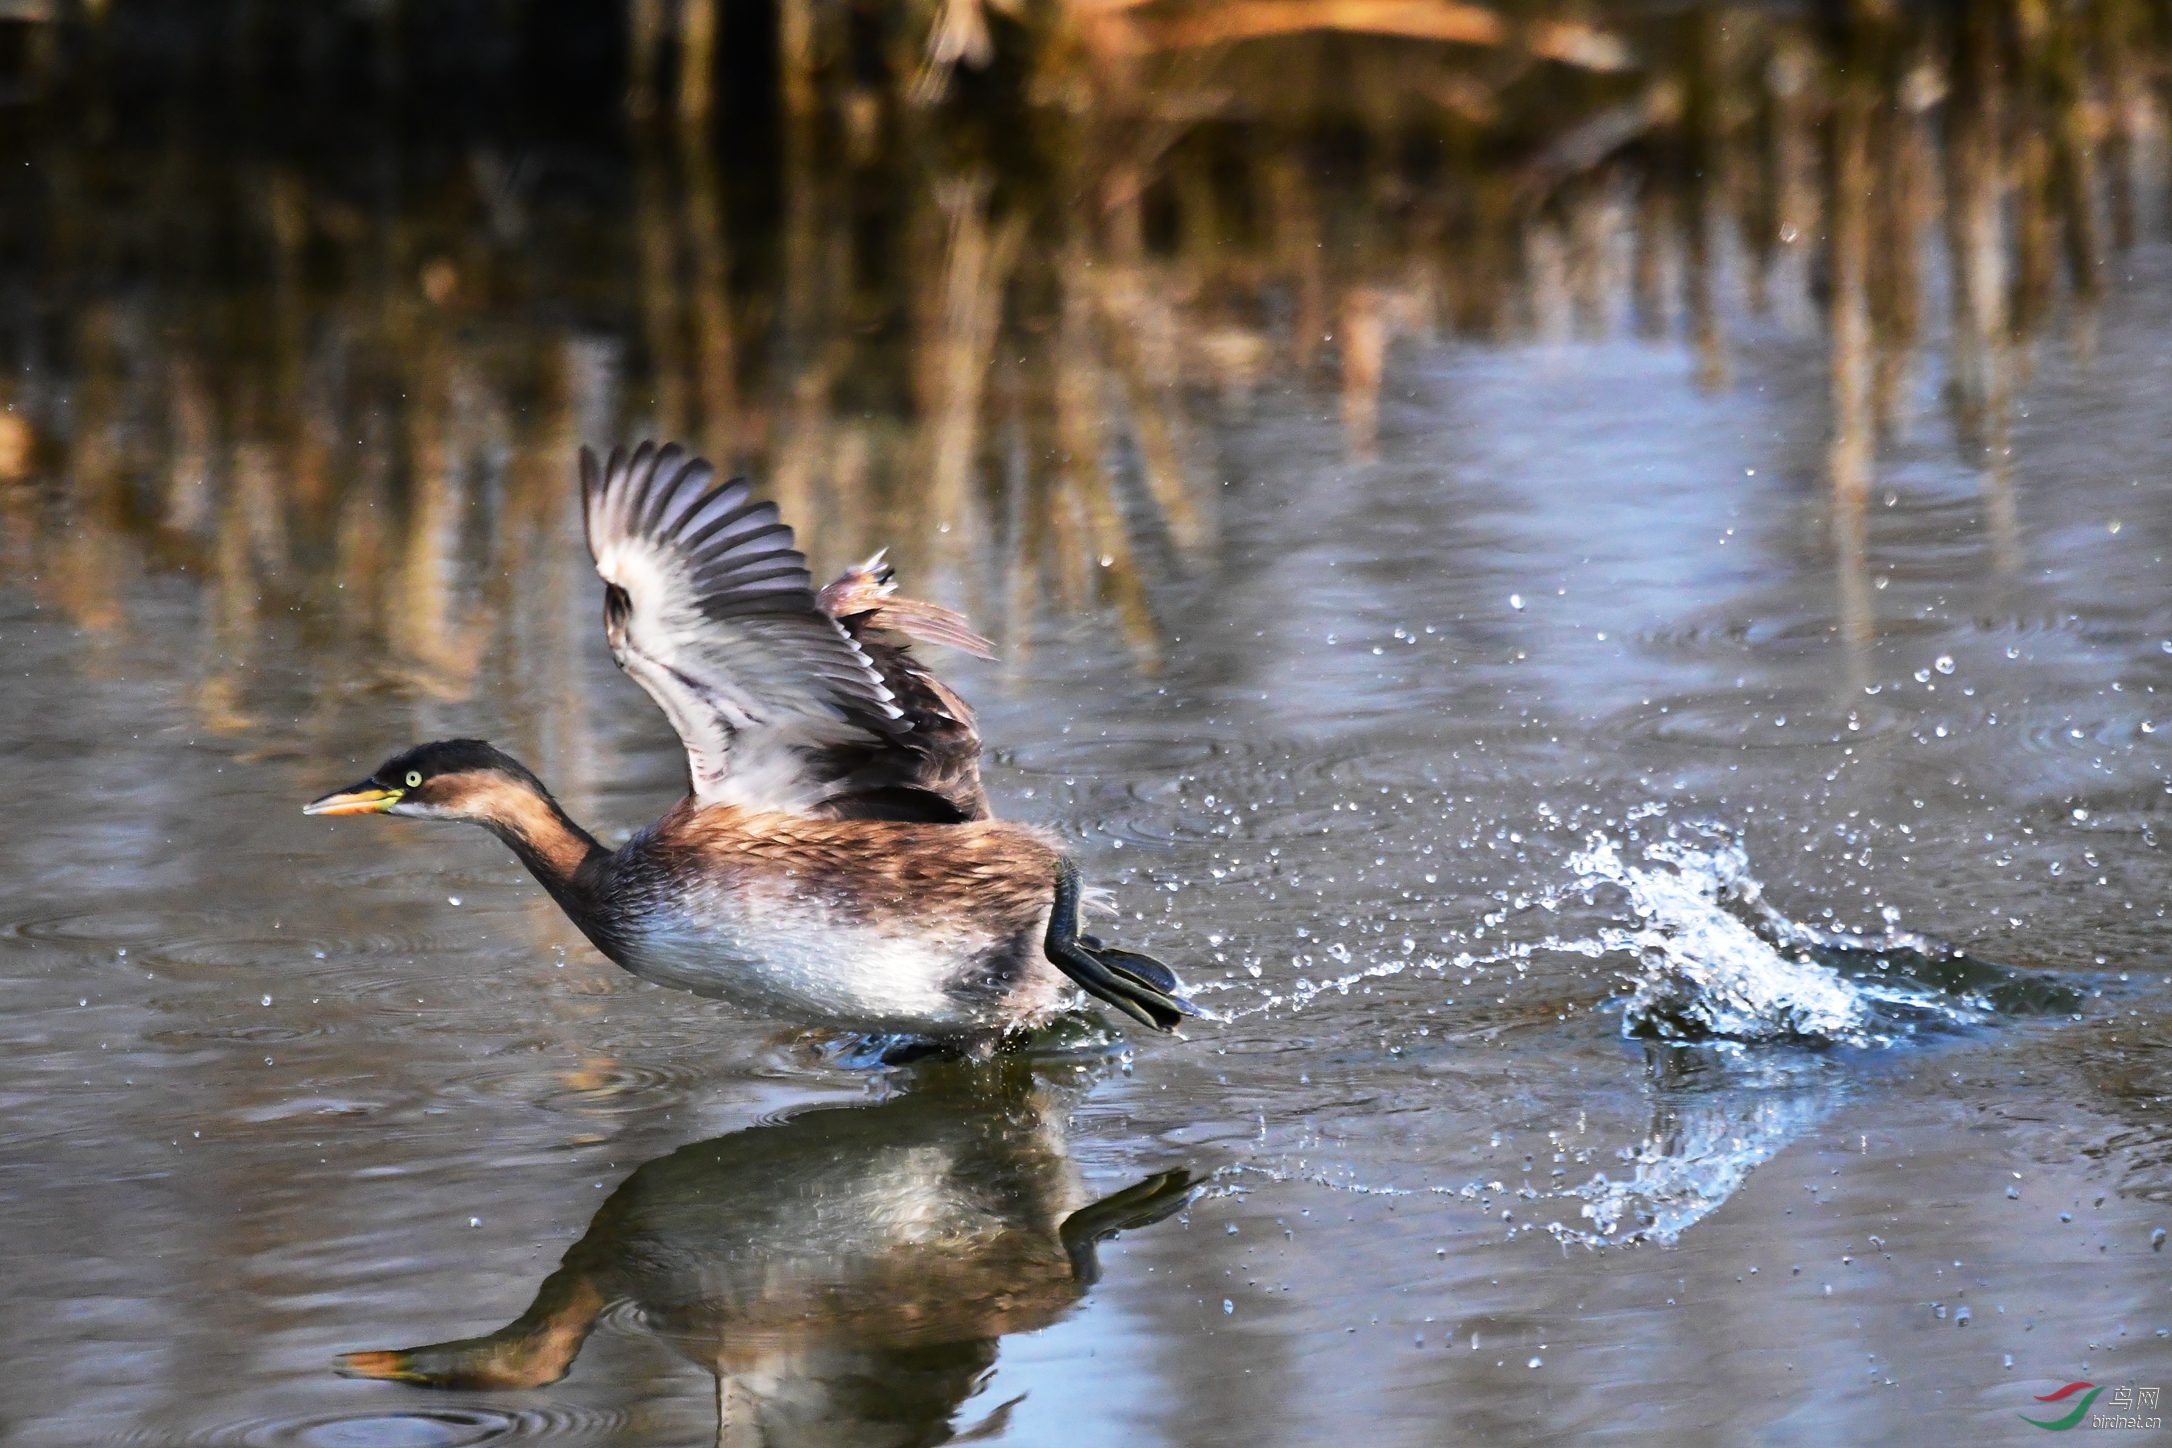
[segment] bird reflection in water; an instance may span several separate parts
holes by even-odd
[[[936,1060],[915,1069],[913,1089],[878,1105],[819,1109],[678,1149],[639,1168],[616,1189],[519,1318],[489,1335],[405,1349],[348,1353],[337,1362],[342,1374],[437,1387],[530,1388],[562,1379],[601,1318],[637,1323],[717,1377],[718,1443],[932,1444],[951,1437],[953,1413],[983,1382],[1002,1336],[1059,1321],[1098,1277],[1095,1244],[1121,1231],[1154,1223],[1181,1209],[1194,1193],[1188,1171],[1167,1171],[1089,1201],[1065,1146],[1063,1093],[1016,1060],[987,1066]]]

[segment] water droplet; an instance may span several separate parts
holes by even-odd
[[[461,897],[455,895],[451,895],[447,897],[448,904],[457,907],[463,903]]]
[[[269,993],[265,993],[260,998],[260,1006],[268,1007],[273,1004],[273,998]]]
[[[1934,662],[1934,667],[1939,674],[1950,675],[1955,671],[1956,665],[1954,659],[1949,655],[1941,654]]]
[[[1234,1305],[1233,1300],[1226,1298],[1223,1300],[1222,1307],[1225,1315],[1233,1315],[1234,1309]]]
[[[471,1216],[468,1220],[468,1225],[472,1228],[479,1228],[482,1224],[480,1217],[476,1216]]]
[[[1524,609],[1525,605],[1523,597],[1520,593],[1512,593],[1509,597],[1509,603],[1512,610],[1520,611]],[[2168,646],[2168,652],[2172,652],[2172,646]]]
[[[1543,1358],[1534,1354],[1527,1362],[1527,1368],[1536,1369],[1543,1365]]]

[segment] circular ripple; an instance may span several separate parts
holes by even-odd
[[[487,1099],[516,1101],[550,1111],[594,1115],[637,1109],[654,1103],[658,1094],[689,1090],[711,1077],[694,1065],[665,1060],[552,1063],[539,1059],[523,1063],[500,1063],[465,1073],[447,1086],[449,1091]]]
[[[1077,782],[1045,790],[1054,812],[1044,822],[1059,833],[1078,840],[1109,841],[1159,848],[1239,835],[1254,839],[1319,833],[1323,824],[1338,828],[1356,823],[1356,818],[1332,807],[1357,790],[1384,786],[1435,789],[1437,747],[1419,754],[1271,741],[1209,740],[1178,761],[1167,757],[1181,751],[1163,751],[1149,766],[1126,773],[1117,760],[1098,755],[1082,761]]]
[[[2155,745],[2157,736],[2172,732],[2164,726],[2159,726],[2154,735],[2145,735],[2141,728],[2147,717],[2137,714],[2111,718],[2082,718],[2065,715],[2029,719],[2022,727],[2020,747],[2032,754],[2067,754],[2108,749],[2131,750],[2147,739]]]
[[[364,1415],[329,1415],[261,1426],[272,1431],[252,1431],[237,1441],[252,1445],[306,1445],[310,1448],[460,1448],[499,1441],[525,1431],[521,1416],[488,1409],[447,1408]]]
[[[623,1415],[562,1405],[515,1411],[480,1406],[446,1405],[391,1411],[314,1414],[260,1419],[219,1426],[180,1437],[144,1431],[117,1440],[124,1443],[201,1445],[205,1448],[464,1448],[507,1441],[612,1440],[623,1424]]]
[[[320,1025],[296,1025],[272,1023],[254,1023],[229,1025],[207,1024],[151,1032],[146,1038],[153,1042],[168,1045],[233,1044],[255,1045],[278,1044],[327,1034],[328,1028]]]
[[[0,935],[43,942],[135,948],[183,937],[213,938],[223,917],[212,912],[193,910],[128,910],[124,909],[60,913],[0,923]]]
[[[237,964],[264,963],[306,967],[313,972],[329,972],[353,962],[431,958],[475,943],[479,936],[473,929],[461,931],[456,920],[449,927],[412,925],[398,929],[375,928],[352,935],[313,935],[290,931],[265,931],[253,918],[244,929],[173,938],[145,949],[144,959],[180,972],[229,969]]]
[[[392,963],[436,958],[475,946],[482,937],[454,911],[450,920],[405,928],[373,928],[350,935],[313,934],[300,931],[266,929],[260,914],[232,915],[185,908],[181,910],[99,910],[59,913],[0,923],[0,936],[68,947],[91,956],[126,951],[121,964],[175,981],[227,980],[238,970],[273,967],[284,981],[312,978],[339,995],[401,992],[412,982],[387,970]]]
[[[1833,649],[1841,637],[1839,619],[1828,612],[1690,621],[1677,626],[1641,630],[1628,637],[1639,648],[1663,659],[1744,666],[1759,658],[1768,661],[1819,656]],[[1879,636],[1885,642],[1939,635],[1953,628],[1949,622],[1912,615],[1880,616],[1877,621]]]
[[[1795,711],[1782,704],[1766,702],[1746,707],[1739,698],[1669,699],[1666,712],[1646,711],[1615,726],[1636,738],[1658,743],[1729,747],[1748,750],[1781,750],[1825,746],[1840,738],[1850,743],[1907,729],[1914,717],[1890,704],[1867,697],[1851,702],[1846,715],[1835,718],[1824,706]],[[1775,723],[1776,718],[1787,718],[1785,726]],[[1856,727],[1848,728],[1850,715]]]
[[[1064,736],[1039,741],[1027,748],[1007,753],[1001,761],[1006,767],[1028,777],[1102,777],[1144,773],[1165,774],[1180,770],[1214,767],[1217,761],[1233,755],[1256,759],[1278,748],[1272,741],[1249,741],[1210,737],[1174,738],[1161,736],[1084,738]]]

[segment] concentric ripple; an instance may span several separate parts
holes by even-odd
[[[146,1431],[111,1440],[119,1443],[199,1448],[474,1448],[478,1445],[508,1442],[609,1442],[624,1425],[623,1415],[559,1403],[517,1410],[461,1404],[435,1404],[379,1410],[262,1418],[218,1426],[182,1436]]]

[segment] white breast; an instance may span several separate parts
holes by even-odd
[[[806,1022],[857,1030],[941,1034],[999,1025],[945,988],[998,941],[991,935],[971,931],[883,930],[788,888],[756,891],[709,890],[647,911],[628,933],[619,963],[646,980]]]

